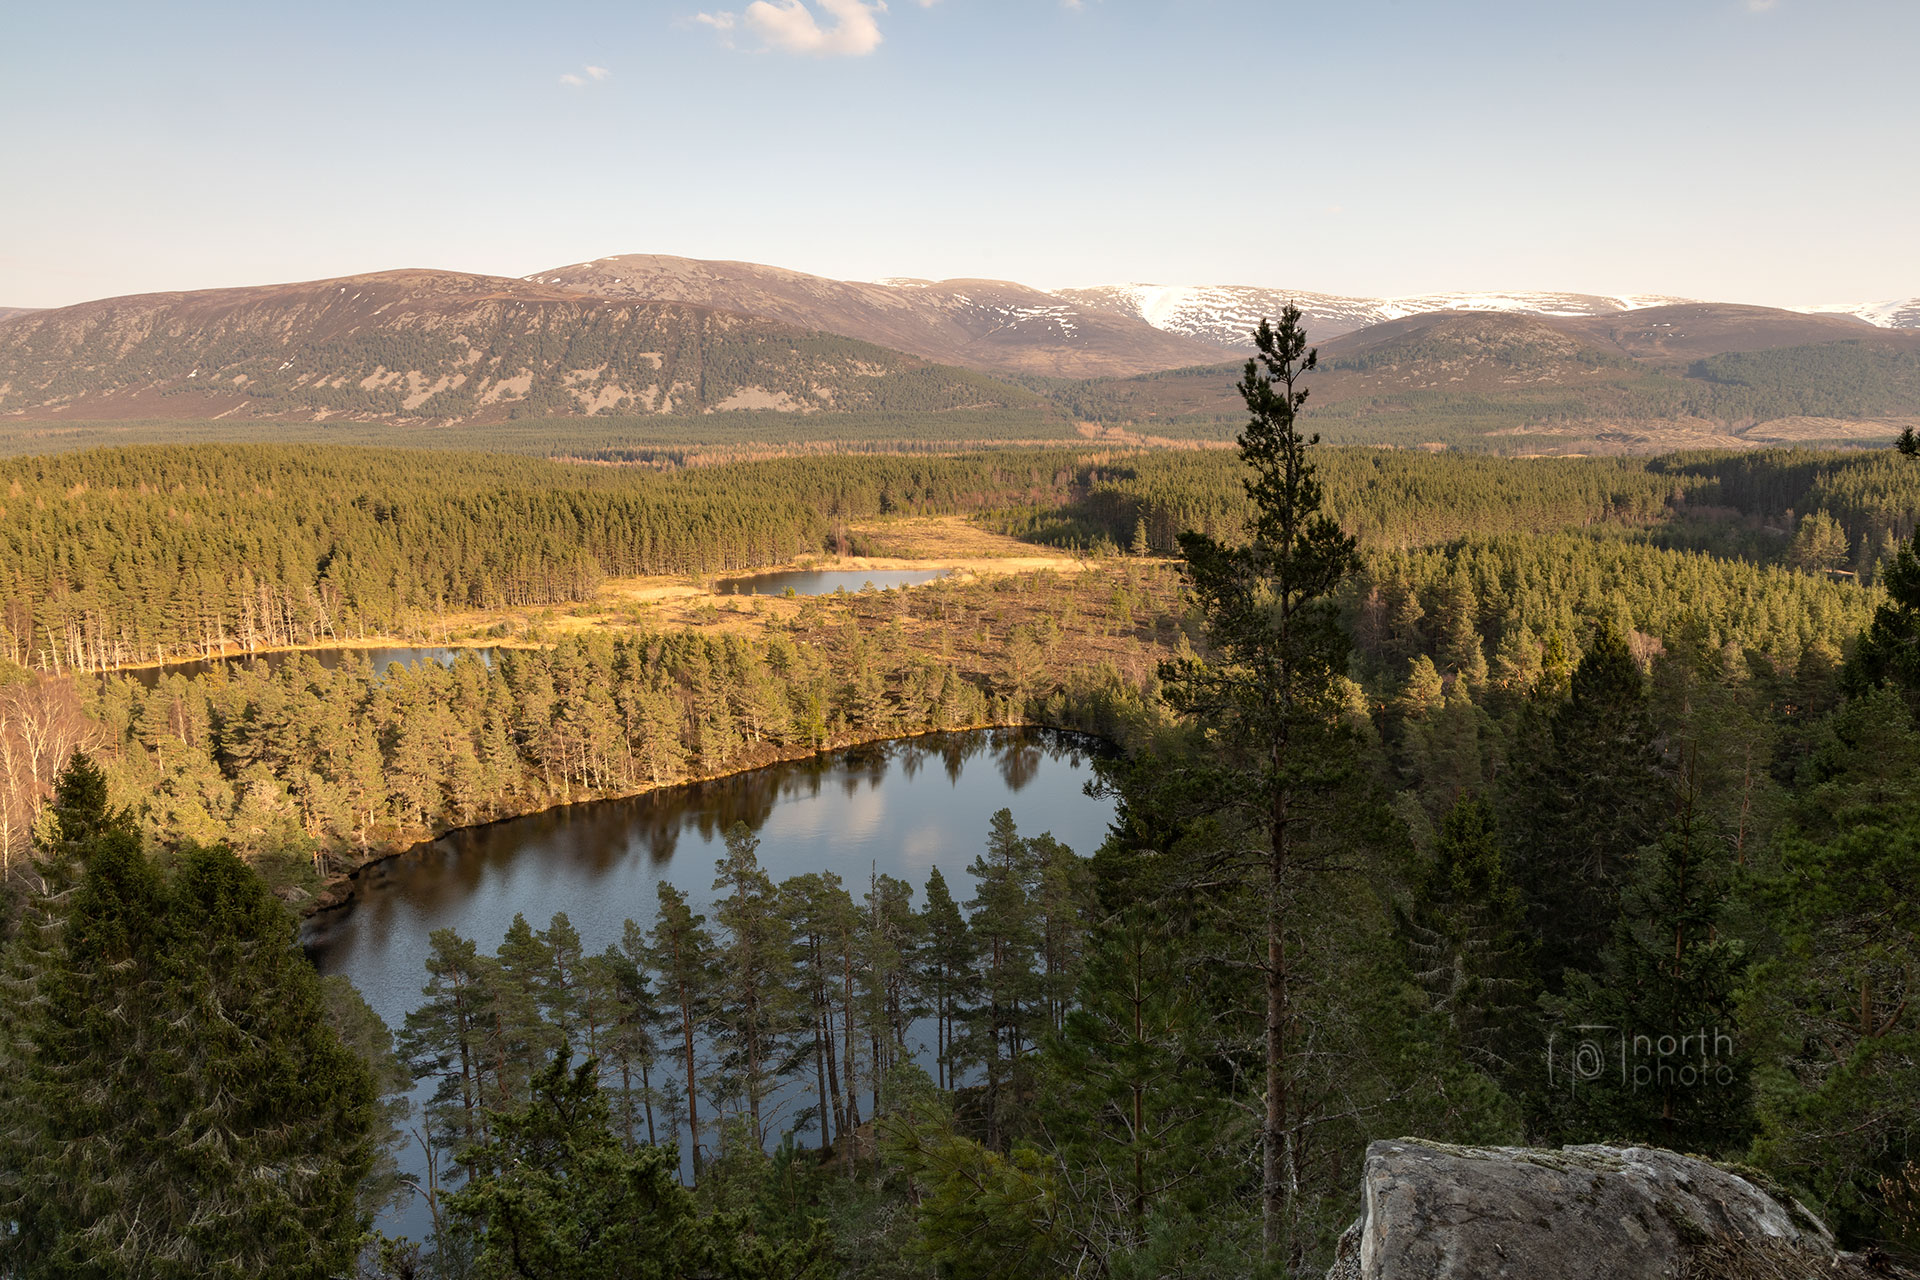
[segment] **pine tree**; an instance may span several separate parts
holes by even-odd
[[[1536,989],[1523,899],[1508,877],[1489,805],[1471,795],[1459,798],[1442,818],[1425,882],[1414,905],[1401,919],[1412,975],[1468,1060],[1497,1079],[1508,1077],[1537,1038],[1528,1033]]]
[[[1620,892],[1631,876],[1638,851],[1655,839],[1672,791],[1655,744],[1655,729],[1643,675],[1619,633],[1603,629],[1572,673],[1568,695],[1562,703],[1536,694],[1533,732],[1524,727],[1501,791],[1502,843],[1515,854],[1514,875],[1527,897],[1533,923],[1543,942],[1538,959],[1546,988],[1558,991],[1569,972],[1595,967],[1618,914]]]
[[[1205,534],[1182,534],[1185,573],[1205,622],[1209,656],[1166,664],[1161,672],[1169,702],[1214,733],[1224,758],[1237,764],[1220,782],[1222,803],[1242,811],[1264,907],[1265,1113],[1261,1137],[1265,1245],[1272,1261],[1291,1262],[1301,1246],[1294,1235],[1296,1171],[1289,1168],[1306,1120],[1288,1086],[1301,1042],[1294,1009],[1292,973],[1299,958],[1289,953],[1288,907],[1300,887],[1308,824],[1302,803],[1331,786],[1332,737],[1339,732],[1336,678],[1346,670],[1346,645],[1331,597],[1357,564],[1356,542],[1322,511],[1323,493],[1307,454],[1319,437],[1302,435],[1295,423],[1308,394],[1298,382],[1318,364],[1308,347],[1297,307],[1287,306],[1277,330],[1264,319],[1254,336],[1258,357],[1249,361],[1239,388],[1251,417],[1240,437],[1240,457],[1254,472],[1243,484],[1253,512],[1245,545],[1230,547]]]
[[[783,980],[787,969],[788,928],[781,916],[775,886],[758,865],[757,840],[744,822],[736,822],[725,834],[727,853],[715,863],[714,889],[729,891],[715,905],[715,921],[726,931],[717,956],[716,1004],[709,1019],[723,1053],[723,1074],[747,1100],[753,1139],[764,1147],[767,1135],[761,1109],[787,1067],[789,995]]]
[[[697,1175],[702,1162],[699,1109],[698,1032],[712,1001],[717,959],[714,941],[705,926],[705,917],[691,911],[684,894],[663,880],[657,885],[658,911],[647,954],[650,968],[660,977],[660,1000],[667,1011],[679,1065],[684,1068],[685,1095],[690,1131],[690,1157]]]
[[[1208,1077],[1203,1048],[1208,1013],[1185,969],[1192,960],[1173,933],[1140,910],[1102,932],[1088,957],[1073,1008],[1046,1047],[1042,1103],[1055,1150],[1091,1219],[1081,1230],[1108,1254],[1142,1246],[1147,1238],[1149,1220],[1181,1205],[1206,1203],[1208,1186],[1220,1200],[1230,1195],[1223,1176],[1234,1126],[1228,1102]]]
[[[1643,861],[1623,897],[1621,915],[1598,973],[1575,975],[1560,1006],[1570,1024],[1607,1028],[1619,1041],[1624,1079],[1609,1072],[1566,1093],[1562,1103],[1576,1134],[1590,1141],[1633,1137],[1678,1150],[1716,1152],[1741,1151],[1750,1133],[1749,1064],[1735,1019],[1736,992],[1744,970],[1744,948],[1721,935],[1732,856],[1723,832],[1697,811],[1697,795],[1685,794],[1676,819]]]
[[[500,1064],[502,1098],[522,1097],[526,1083],[563,1043],[562,1027],[543,1016],[543,1002],[548,987],[551,953],[521,912],[516,912],[496,952],[490,972],[495,989],[491,1004],[493,1052]]]
[[[832,1144],[835,1131],[844,1131],[845,1106],[839,1084],[839,1055],[834,1030],[834,1013],[839,965],[833,938],[849,928],[853,905],[836,874],[829,872],[804,874],[780,883],[781,911],[792,927],[791,961],[813,1052],[817,1116],[822,1150]]]
[[[430,933],[430,950],[425,967],[430,978],[421,991],[428,999],[408,1015],[397,1045],[414,1078],[438,1080],[426,1109],[427,1126],[437,1145],[453,1150],[485,1140],[485,1118],[490,1108],[506,1106],[501,1063],[488,1061],[488,1034],[498,990],[490,959],[480,955],[475,944],[446,927]]]
[[[476,1230],[480,1248],[473,1272],[479,1280],[504,1280],[509,1277],[549,1280],[810,1280],[823,1275],[823,1250],[818,1239],[797,1245],[758,1241],[739,1217],[699,1215],[693,1194],[676,1183],[677,1152],[673,1146],[624,1148],[611,1130],[609,1109],[589,1060],[572,1069],[563,1053],[533,1077],[528,1103],[496,1118],[497,1139],[475,1153],[473,1180],[449,1199],[450,1210]]]
[[[931,868],[925,891],[926,904],[922,913],[921,983],[931,1002],[936,1025],[936,1086],[942,1089],[952,1089],[956,1035],[963,1005],[968,998],[975,962],[975,948],[964,918],[938,867]]]
[[[1762,1166],[1812,1193],[1837,1231],[1873,1236],[1883,1209],[1884,1184],[1920,1158],[1920,1004],[1914,997],[1914,975],[1920,972],[1920,797],[1912,783],[1920,774],[1920,732],[1907,705],[1889,690],[1875,690],[1848,701],[1829,719],[1800,777],[1757,895],[1764,924],[1779,943],[1749,974],[1740,1015],[1761,1049],[1754,1076],[1759,1128],[1753,1151]]]
[[[983,1064],[987,1073],[985,1100],[989,1146],[999,1146],[1010,1102],[1006,1090],[1009,1074],[1037,1032],[1035,1013],[1041,997],[1033,963],[1040,939],[1029,888],[1031,856],[1029,845],[1018,834],[1010,810],[1004,808],[993,814],[986,850],[967,867],[977,882],[976,894],[968,903],[970,933],[975,941],[980,1003],[968,1013],[969,1059]]]
[[[646,934],[631,918],[623,922],[622,941],[585,960],[583,969],[590,1022],[597,1027],[600,1061],[617,1072],[617,1087],[610,1102],[624,1145],[637,1146],[643,1118],[646,1143],[658,1142],[655,1120],[656,1104],[660,1102],[651,1078],[658,1058],[654,1032],[662,1013],[649,983],[646,965],[648,950]],[[668,1106],[670,1116],[678,1109]]]
[[[359,1191],[377,1156],[375,1088],[367,1066],[331,1030],[320,979],[297,948],[295,922],[256,876],[224,849],[186,849],[170,884],[156,874],[126,816],[109,810],[94,767],[82,758],[63,777],[55,805],[56,840],[47,860],[78,863],[77,885],[36,903],[35,918],[9,949],[10,986],[0,1123],[0,1205],[12,1228],[4,1240],[8,1269],[20,1275],[285,1276],[322,1278],[346,1270],[365,1224]]]
[[[1058,1032],[1071,1005],[1073,992],[1079,977],[1091,891],[1087,862],[1046,832],[1026,842],[1033,881],[1030,893],[1039,931],[1040,998],[1044,1005],[1043,1025],[1047,1031]]]
[[[1855,645],[1842,676],[1848,690],[1857,695],[1877,686],[1900,690],[1920,716],[1920,554],[1916,553],[1915,538],[1908,538],[1881,568],[1879,577],[1888,597],[1877,607],[1871,624]]]

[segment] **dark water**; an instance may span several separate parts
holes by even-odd
[[[493,952],[517,911],[539,929],[564,910],[591,952],[617,941],[626,917],[651,927],[659,881],[686,891],[696,909],[711,914],[715,860],[724,852],[724,832],[737,820],[756,831],[762,865],[775,882],[810,871],[837,871],[858,902],[873,871],[907,880],[920,907],[927,873],[937,865],[962,904],[974,891],[965,866],[983,849],[992,813],[1008,807],[1023,835],[1048,831],[1082,855],[1097,848],[1113,815],[1110,802],[1083,794],[1096,746],[1086,738],[1037,730],[987,730],[878,743],[631,799],[575,805],[458,833],[363,872],[352,904],[309,920],[303,939],[322,974],[346,974],[388,1025],[397,1029],[421,1000],[431,931],[448,926]],[[427,1232],[425,1210],[416,1204],[381,1225],[419,1240]],[[931,1023],[915,1030],[922,1042],[932,1041]]]
[[[429,661],[450,666],[460,652],[474,653],[491,666],[494,650],[490,648],[460,649],[437,647],[382,647],[378,648],[333,648],[268,652],[255,655],[237,655],[167,664],[163,666],[139,668],[119,673],[137,681],[147,688],[155,688],[164,676],[178,674],[191,678],[207,674],[221,667],[234,668],[254,663],[264,664],[266,671],[277,672],[300,656],[314,658],[322,668],[333,670],[355,657],[365,657],[379,673],[396,664],[410,668]]]
[[[841,590],[857,592],[869,586],[879,589],[920,585],[947,575],[948,570],[868,570],[864,571],[792,571],[721,580],[717,585],[718,594],[785,595],[789,590],[798,595],[829,595]]]

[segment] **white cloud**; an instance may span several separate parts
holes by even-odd
[[[1757,14],[1771,11],[1779,6],[1780,0],[1745,0],[1745,6],[1748,12]]]
[[[813,0],[820,10],[832,19],[831,25],[823,27],[806,0],[753,0],[741,15],[728,11],[696,14],[695,20],[716,28],[725,38],[741,24],[755,32],[769,48],[811,56],[862,56],[872,53],[883,41],[876,16],[886,11],[885,0]],[[932,0],[919,0],[924,5]]]
[[[564,86],[576,88],[585,86],[592,82],[602,81],[611,77],[612,73],[608,68],[589,64],[579,73],[573,72],[563,73],[558,77],[559,83]]]
[[[585,69],[588,76],[594,80],[603,80],[610,77],[612,73],[607,68],[589,64]]]

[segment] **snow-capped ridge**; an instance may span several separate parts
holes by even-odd
[[[1141,319],[1163,331],[1231,347],[1246,348],[1259,319],[1277,314],[1288,302],[1301,308],[1316,339],[1331,338],[1382,322],[1441,311],[1490,311],[1558,317],[1606,316],[1653,307],[1684,305],[1698,300],[1662,294],[1590,294],[1536,291],[1474,291],[1375,298],[1243,285],[1173,285],[1131,282],[1122,284],[1056,290],[1059,296],[1080,306]],[[1846,314],[1883,328],[1920,328],[1920,298],[1900,301],[1793,308],[1807,314]]]

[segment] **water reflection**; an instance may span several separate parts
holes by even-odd
[[[372,648],[331,648],[268,652],[254,655],[234,655],[166,664],[162,666],[131,669],[116,673],[134,680],[148,689],[156,689],[164,678],[175,674],[190,678],[211,674],[217,670],[260,669],[275,675],[299,658],[313,659],[322,669],[335,670],[348,663],[365,659],[376,673],[384,673],[391,664],[410,668],[429,661],[450,667],[458,653],[471,653],[491,667],[496,651],[491,648],[403,647],[376,647]]]
[[[881,590],[919,585],[946,576],[949,570],[812,570],[780,572],[720,580],[715,587],[718,594],[781,595],[791,592],[796,595],[829,595],[839,591],[858,592],[869,587]]]
[[[776,882],[807,872],[837,871],[858,900],[874,872],[908,880],[918,907],[929,871],[937,865],[962,903],[975,887],[965,868],[983,849],[992,812],[1008,807],[1023,834],[1047,832],[1084,855],[1096,849],[1112,816],[1111,802],[1084,795],[1094,743],[1085,738],[1037,730],[994,730],[882,742],[640,797],[567,806],[450,835],[361,873],[352,904],[309,920],[302,937],[321,972],[348,976],[388,1025],[397,1028],[421,1001],[431,931],[448,926],[492,952],[516,913],[543,928],[556,912],[566,911],[590,952],[617,941],[626,917],[650,928],[662,880],[686,892],[695,910],[711,913],[714,866],[729,826],[741,820],[759,834],[761,864]],[[420,1238],[426,1228],[415,1206],[384,1226]],[[930,1024],[915,1033],[923,1043],[933,1040]]]

